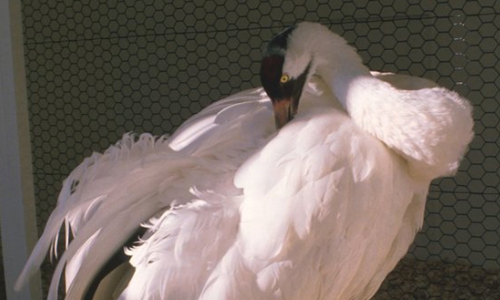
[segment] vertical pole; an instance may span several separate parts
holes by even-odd
[[[41,290],[40,277],[32,278],[30,286],[19,292],[13,290],[14,283],[22,268],[37,236],[35,216],[34,193],[31,163],[31,154],[24,62],[23,40],[21,18],[21,6],[19,0],[0,1],[0,222],[5,282],[8,300],[18,300],[41,299]]]

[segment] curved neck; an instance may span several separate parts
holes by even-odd
[[[315,73],[321,77],[329,85],[332,92],[346,109],[349,109],[349,105],[350,99],[353,93],[352,89],[360,86],[355,84],[360,79],[365,78],[373,78],[368,68],[364,66],[360,57],[355,50],[351,47],[340,37],[333,34],[326,39],[325,46],[315,47],[313,51],[313,56],[315,60]]]
[[[332,69],[327,66],[318,69],[318,75],[322,77],[329,85],[333,94],[337,97],[338,101],[342,104],[345,109],[349,111],[353,96],[356,92],[355,90],[360,88],[359,83],[361,79],[372,78],[369,71],[362,65],[358,66],[350,65],[345,65],[340,69]]]

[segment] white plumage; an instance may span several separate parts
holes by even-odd
[[[56,299],[59,278],[64,272],[67,285],[67,299],[83,299],[99,271],[114,253],[120,249],[141,224],[147,228],[139,243],[125,250],[130,257],[130,266],[125,265],[112,272],[100,285],[95,297],[99,299],[164,299],[173,300],[202,299],[206,300],[243,299],[370,299],[385,277],[406,252],[422,222],[428,186],[432,179],[454,173],[473,135],[470,104],[454,92],[436,86],[428,80],[390,74],[370,73],[343,39],[319,24],[301,23],[271,41],[267,58],[282,60],[278,70],[273,69],[275,65],[263,63],[263,72],[270,72],[283,82],[263,82],[272,102],[261,88],[246,91],[215,103],[187,121],[173,136],[157,138],[144,134],[137,138],[129,134],[105,152],[88,158],[66,179],[56,207],[17,284],[18,289],[39,266],[63,224],[73,232],[74,238],[60,258],[52,283],[49,299]],[[301,98],[297,113],[287,106],[281,112],[294,119],[276,131],[273,107],[279,116],[283,93],[287,96],[287,84],[300,84],[300,78],[304,79],[304,89],[291,89]]]

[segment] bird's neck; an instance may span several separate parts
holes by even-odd
[[[343,106],[349,113],[355,103],[358,99],[360,89],[365,84],[360,83],[376,80],[370,73],[369,69],[364,66],[356,51],[345,43],[340,45],[336,42],[338,51],[333,52],[331,51],[321,53],[322,49],[318,49],[316,56],[319,60],[317,65],[316,72],[329,86],[332,92]],[[357,102],[355,105],[359,105]]]

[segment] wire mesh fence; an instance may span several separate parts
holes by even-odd
[[[38,222],[40,232],[55,204],[62,180],[92,151],[102,151],[128,132],[150,132],[156,135],[171,134],[183,121],[212,102],[232,93],[259,85],[259,69],[262,50],[267,41],[286,26],[304,20],[321,22],[343,36],[358,50],[364,61],[372,70],[404,73],[428,78],[467,97],[474,104],[475,138],[457,176],[435,181],[431,187],[423,231],[418,235],[407,256],[385,282],[375,299],[500,299],[499,274],[500,261],[499,134],[500,40],[500,2],[492,0],[476,1],[397,1],[393,0],[319,1],[159,1],[155,0],[95,1],[23,0],[24,44]],[[46,283],[51,274],[48,270],[43,276]]]

